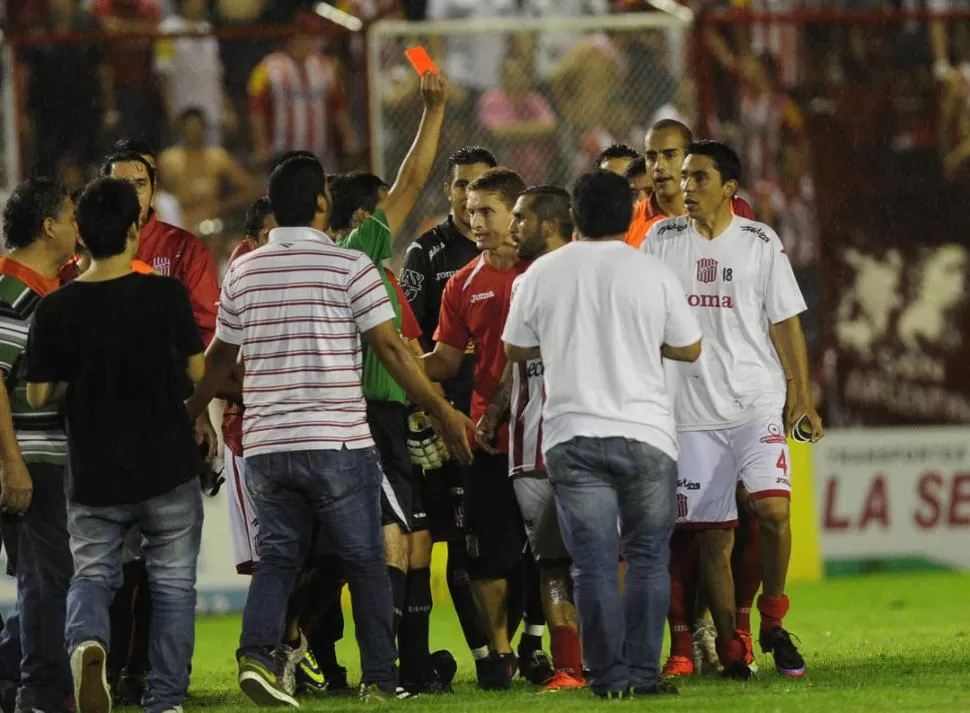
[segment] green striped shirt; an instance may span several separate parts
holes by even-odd
[[[26,398],[26,363],[25,354],[32,315],[41,297],[22,281],[10,275],[0,273],[0,367],[8,392],[17,440],[25,463],[67,464],[67,440],[59,405],[50,405],[37,409],[30,408]]]

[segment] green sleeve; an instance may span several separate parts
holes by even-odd
[[[373,214],[352,231],[342,246],[348,248],[358,250],[367,255],[379,268],[383,261],[391,257],[391,250],[392,236],[383,210],[377,209]]]

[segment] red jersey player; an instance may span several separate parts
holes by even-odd
[[[475,422],[482,416],[502,378],[506,360],[501,336],[510,303],[512,282],[529,264],[519,260],[509,232],[513,203],[525,187],[520,175],[509,169],[500,167],[488,170],[468,186],[467,206],[475,241],[483,253],[450,278],[443,293],[434,351],[424,357],[427,373],[433,381],[444,381],[457,375],[467,345],[472,342],[477,359],[470,415]],[[468,531],[469,571],[475,596],[489,637],[490,655],[478,669],[478,687],[485,689],[509,689],[516,665],[508,633],[508,577],[521,563],[524,535],[520,512],[508,473],[508,428],[499,433],[495,448],[478,448],[465,482],[465,503]]]

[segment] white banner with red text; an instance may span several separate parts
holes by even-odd
[[[934,568],[970,570],[970,427],[897,427],[893,428],[832,430],[814,449],[815,493],[825,571],[827,575]]]

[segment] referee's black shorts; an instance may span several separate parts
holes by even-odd
[[[420,481],[416,476],[407,446],[408,430],[408,408],[403,404],[387,401],[367,400],[367,420],[379,455],[384,476],[382,486],[382,525],[397,524],[406,532],[411,532],[428,529],[427,518],[424,508]]]
[[[469,558],[469,574],[472,579],[496,579],[503,578],[520,563],[525,543],[524,525],[512,481],[509,476],[508,454],[489,454],[478,449],[475,454],[472,466],[466,470],[464,494],[467,523],[466,541]]]

